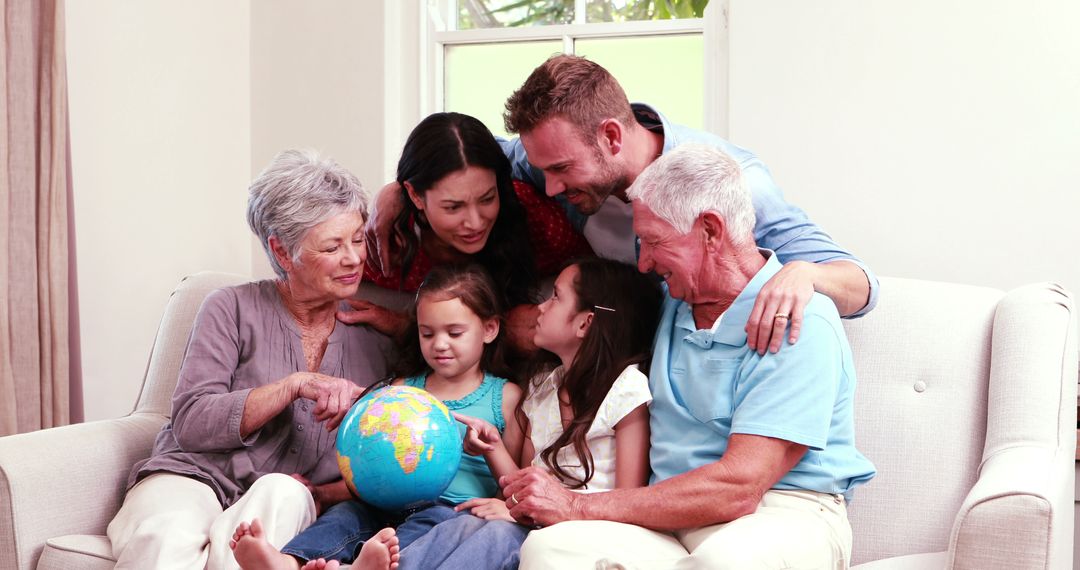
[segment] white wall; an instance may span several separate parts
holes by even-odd
[[[1080,4],[1070,0],[1050,0],[1032,3],[919,0],[900,2],[769,0],[730,0],[730,139],[759,153],[793,203],[800,205],[841,243],[861,255],[879,274],[978,284],[1006,289],[1033,281],[1054,280],[1080,294],[1080,222],[1080,39]]]
[[[226,2],[203,0],[185,3],[75,0],[67,4],[68,68],[86,420],[123,416],[133,408],[159,319],[169,294],[181,277],[204,269],[264,277],[272,274],[261,247],[249,232],[244,217],[248,184],[280,149],[309,147],[325,152],[353,171],[370,191],[385,183],[388,161],[397,161],[383,151],[384,124],[400,132],[398,116],[388,119],[384,112],[385,18],[394,18],[395,26],[415,26],[416,5],[399,8],[390,3],[341,0],[301,3],[278,0]],[[394,103],[408,107],[416,95],[407,93]],[[391,46],[417,41],[393,34]]]
[[[761,154],[790,199],[883,275],[965,282],[1005,288],[1036,280],[1055,280],[1080,293],[1080,263],[1076,254],[1080,139],[1080,39],[1068,26],[1080,18],[1077,3],[1060,0],[1026,4],[914,0],[901,4],[860,1],[730,0],[729,138]],[[133,405],[156,327],[169,292],[182,275],[205,269],[269,275],[263,252],[249,235],[243,216],[247,185],[277,151],[289,147],[314,147],[330,154],[356,173],[370,192],[389,179],[403,139],[419,117],[419,2],[222,2],[203,0],[188,3],[74,0],[67,3],[68,65],[86,419],[123,416]]]
[[[383,148],[384,114],[383,56],[384,52],[383,2],[340,0],[301,3],[290,0],[260,0],[251,4],[251,177],[256,176],[279,151],[289,148],[313,148],[329,155],[355,173],[369,193],[383,186],[385,153]],[[252,246],[255,276],[273,275],[261,246],[253,237]]]
[[[244,219],[245,190],[250,179],[251,139],[249,77],[249,3],[195,0],[183,3],[126,1],[95,2],[76,0],[66,3],[71,148],[78,266],[85,414],[87,421],[124,415],[133,408],[160,316],[172,289],[183,275],[206,269],[249,273],[252,259]]]

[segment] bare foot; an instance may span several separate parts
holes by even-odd
[[[398,567],[399,553],[399,541],[394,529],[389,527],[381,530],[373,537],[364,543],[359,555],[352,567],[357,570],[394,570]]]
[[[245,522],[241,522],[235,530],[232,538],[229,543],[230,549],[235,549],[237,543],[241,538],[250,534],[251,532],[249,523]]]
[[[298,561],[293,557],[281,552],[267,541],[261,522],[255,518],[250,524],[242,523],[237,527],[230,545],[233,551],[234,557],[242,570],[299,570],[300,566]]]
[[[327,561],[321,558],[309,561],[300,569],[302,570],[337,570],[340,564],[338,561],[334,560]]]

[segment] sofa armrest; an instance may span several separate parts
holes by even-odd
[[[123,418],[72,425],[0,438],[0,568],[26,570],[33,568],[47,539],[65,534],[102,534],[122,502],[127,479],[134,463],[150,455],[155,437],[167,418],[156,414],[136,413]]]
[[[1054,544],[1055,526],[1071,522],[1073,514],[1073,482],[1067,475],[1072,473],[1072,458],[1063,456],[1062,450],[1028,445],[1000,450],[983,462],[978,480],[966,497],[954,522],[949,545],[949,568],[978,569],[993,568],[1036,569],[1071,567],[1071,560],[1059,560],[1062,550]]]

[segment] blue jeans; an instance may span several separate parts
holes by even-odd
[[[333,506],[316,519],[314,523],[291,540],[280,551],[304,561],[320,558],[346,563],[353,562],[363,544],[383,528],[395,525],[400,547],[404,548],[428,532],[439,523],[454,518],[457,514],[449,504],[440,502],[402,512],[386,512],[360,501],[350,500]]]
[[[515,570],[518,566],[520,549],[530,529],[507,521],[489,521],[461,511],[457,516],[434,527],[407,548],[402,548],[398,570],[425,569],[458,570]]]

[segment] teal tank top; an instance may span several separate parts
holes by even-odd
[[[504,433],[505,421],[502,413],[503,389],[508,380],[485,373],[480,386],[471,393],[458,400],[442,401],[450,411],[483,419],[496,426],[500,434]],[[487,498],[494,497],[498,490],[498,486],[492,475],[486,462],[482,456],[473,456],[463,453],[458,472],[440,499],[457,504],[473,498]],[[403,380],[405,385],[423,389],[426,385],[426,374]],[[464,438],[466,427],[457,421],[459,430]]]

